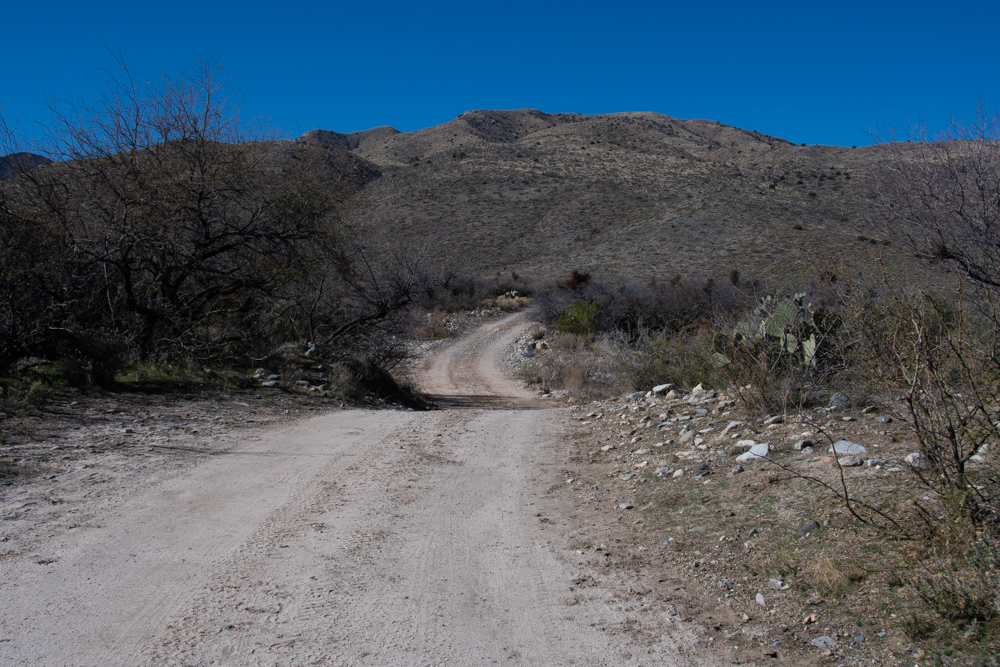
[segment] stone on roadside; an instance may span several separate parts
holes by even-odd
[[[837,459],[838,464],[843,467],[858,467],[864,464],[864,460],[859,457],[855,456],[845,456]]]
[[[731,421],[720,434],[722,436],[728,435],[731,430],[742,425],[744,423],[741,421]]]
[[[659,394],[671,391],[676,389],[675,385],[668,383],[664,384],[658,385],[652,388],[653,394]]]
[[[867,449],[861,445],[844,439],[840,439],[829,448],[829,452],[841,455],[856,456],[868,453]]]
[[[835,647],[837,642],[829,636],[822,636],[815,639],[811,640],[811,644],[815,646],[820,648]]]
[[[810,533],[820,528],[820,524],[816,520],[812,520],[800,526],[797,530],[795,534],[799,537],[804,537]]]
[[[742,463],[755,460],[762,459],[768,456],[770,449],[768,444],[764,443],[753,444],[750,450],[736,457],[736,460]]]
[[[851,400],[849,394],[838,392],[832,395],[828,403],[828,407],[835,408],[845,408],[851,406]]]

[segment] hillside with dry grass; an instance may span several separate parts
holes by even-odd
[[[478,274],[512,271],[541,278],[561,277],[573,269],[645,279],[681,276],[724,276],[734,269],[747,276],[766,277],[777,283],[794,283],[815,274],[816,268],[844,263],[871,264],[882,254],[904,274],[917,271],[905,254],[872,237],[865,224],[864,177],[880,147],[796,146],[782,139],[705,120],[683,120],[652,113],[586,115],[517,111],[470,111],[443,125],[405,134],[385,127],[346,135],[317,129],[302,136],[299,141],[348,151],[375,164],[383,175],[365,188],[367,214],[388,222],[395,238],[408,247],[425,247],[432,258],[447,262],[453,269]]]

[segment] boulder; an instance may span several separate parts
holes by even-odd
[[[867,450],[864,446],[844,439],[840,439],[828,450],[832,453],[841,455],[858,456],[858,455],[867,454]]]
[[[745,462],[762,459],[768,456],[770,449],[768,444],[764,443],[753,444],[750,450],[736,457],[736,460],[740,462]]]

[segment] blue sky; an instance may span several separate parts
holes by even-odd
[[[865,130],[880,123],[903,127],[917,120],[941,128],[953,117],[971,119],[981,98],[990,107],[1000,106],[1000,55],[994,34],[1000,22],[1000,2],[992,1],[921,2],[631,2],[351,2],[227,2],[113,3],[16,2],[4,8],[4,59],[0,71],[0,109],[27,134],[48,117],[39,103],[44,98],[88,98],[115,63],[109,51],[120,54],[144,79],[181,71],[185,64],[204,58],[220,61],[239,89],[246,115],[265,115],[290,136],[316,127],[346,132],[389,124],[405,132],[443,123],[472,108],[536,108],[551,112],[601,113],[623,111],[654,111],[682,118],[706,118],[800,142],[847,145],[871,143]]]

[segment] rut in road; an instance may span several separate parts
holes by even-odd
[[[43,566],[27,558],[2,561],[0,654],[5,664],[99,665],[170,664],[193,665],[334,665],[523,664],[527,665],[714,664],[691,654],[695,639],[674,629],[662,636],[640,640],[623,631],[631,621],[609,590],[598,586],[570,593],[571,582],[580,570],[564,544],[569,526],[540,524],[536,510],[557,478],[563,443],[562,411],[527,393],[500,371],[500,355],[526,325],[519,315],[488,325],[437,353],[424,366],[418,382],[443,408],[432,412],[340,411],[275,429],[122,502],[98,525],[82,527],[45,546],[52,557]]]

